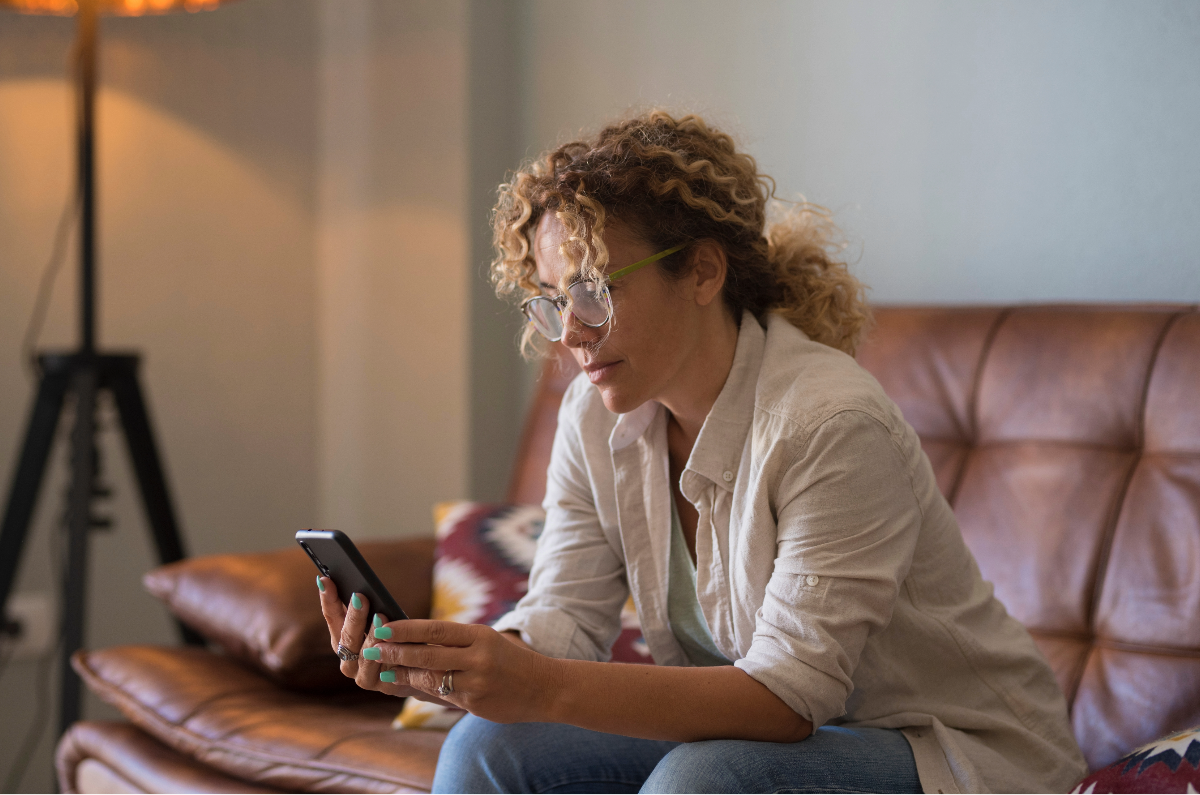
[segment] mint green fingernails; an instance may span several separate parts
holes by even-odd
[[[391,671],[384,671],[380,673],[380,681],[387,683],[392,683],[396,682],[396,676],[395,672]]]
[[[369,647],[363,649],[361,655],[365,660],[377,661],[381,660],[381,650],[377,647]]]
[[[373,626],[377,628],[382,626],[385,623],[382,614],[376,613],[373,619]]]
[[[352,595],[351,604],[354,609],[361,609],[363,605],[362,601],[359,595],[356,593]]]
[[[320,576],[317,576],[316,581],[319,589],[322,594],[326,590]]]
[[[373,630],[374,636],[378,639],[388,640],[392,638],[392,629],[389,627],[377,627]]]

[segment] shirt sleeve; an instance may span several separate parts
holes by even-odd
[[[611,658],[611,647],[620,632],[620,611],[628,596],[623,559],[617,553],[597,514],[588,463],[578,430],[579,399],[569,391],[561,408],[550,461],[545,502],[546,518],[533,563],[528,591],[513,610],[492,625],[497,631],[519,630],[523,640],[540,653],[557,658],[606,661]]]
[[[812,432],[781,476],[776,505],[778,542],[775,562],[747,656],[735,663],[817,727],[845,713],[859,659],[868,637],[888,626],[901,585],[908,573],[923,519],[913,487],[906,456],[883,423],[863,411],[842,411],[827,419]]]

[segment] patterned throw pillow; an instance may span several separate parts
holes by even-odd
[[[528,577],[545,516],[541,507],[467,502],[439,503],[434,509],[437,543],[434,559],[431,618],[466,623],[491,624],[511,610],[528,589]],[[461,710],[446,708],[409,698],[393,724],[394,728],[449,728],[464,714]],[[622,630],[613,647],[613,661],[653,664],[630,598],[621,614]]]
[[[1200,785],[1200,726],[1183,732],[1171,735],[1144,746],[1114,763],[1089,775],[1073,790],[1073,794],[1112,793],[1196,793]]]

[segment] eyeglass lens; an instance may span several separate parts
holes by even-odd
[[[569,311],[582,323],[590,327],[598,327],[604,325],[611,317],[611,307],[606,290],[592,282],[582,281],[574,284],[567,290],[570,297]],[[555,301],[547,297],[539,297],[531,300],[525,305],[526,313],[537,331],[551,341],[557,341],[563,337],[563,313]]]

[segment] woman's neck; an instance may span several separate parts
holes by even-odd
[[[730,374],[737,345],[739,325],[724,307],[719,307],[719,319],[704,325],[689,359],[673,381],[668,393],[658,399],[671,414],[668,439],[673,458],[681,452],[685,463],[708,415],[720,394]]]

